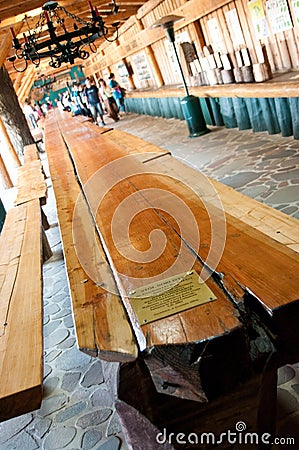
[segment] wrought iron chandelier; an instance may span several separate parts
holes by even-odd
[[[90,20],[86,21],[71,13],[54,1],[48,1],[42,7],[42,12],[34,29],[29,29],[28,34],[23,33],[24,42],[21,43],[11,27],[13,48],[15,49],[15,55],[9,58],[17,72],[24,72],[27,68],[29,62],[38,67],[42,58],[50,58],[49,65],[54,68],[58,68],[64,63],[74,64],[75,58],[86,59],[90,56],[88,49],[93,53],[96,53],[97,49],[94,41],[102,37],[111,42],[118,38],[118,31],[119,21],[112,24],[113,31],[110,38],[108,37],[109,31],[98,11],[92,4],[90,0],[88,0],[91,16]],[[73,31],[67,31],[62,14],[73,19]],[[50,36],[45,40],[41,40],[41,34],[45,26]],[[113,1],[111,14],[116,14],[118,11],[118,5]]]

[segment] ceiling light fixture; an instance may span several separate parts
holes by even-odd
[[[50,58],[49,65],[54,68],[58,68],[64,63],[74,64],[75,58],[86,59],[89,57],[89,49],[92,53],[96,53],[97,49],[94,41],[102,37],[111,42],[118,38],[118,30],[119,22],[112,24],[113,30],[109,38],[109,31],[98,11],[97,7],[93,7],[92,2],[88,0],[91,16],[90,20],[86,21],[71,13],[54,1],[49,1],[44,4],[42,8],[42,12],[34,29],[29,28],[28,34],[23,33],[24,42],[21,43],[15,34],[13,28],[10,28],[12,36],[13,47],[15,50],[15,55],[9,58],[17,72],[24,72],[27,68],[29,62],[38,67],[42,58]],[[63,15],[74,20],[73,31],[67,31]],[[50,36],[46,40],[42,40],[41,35],[45,25]],[[113,10],[118,7],[113,0]]]

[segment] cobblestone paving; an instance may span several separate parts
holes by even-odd
[[[217,127],[209,127],[211,132],[195,139],[189,139],[186,122],[177,120],[129,114],[112,126],[136,135],[154,144],[171,151],[173,155],[200,170],[205,174],[234,188],[238,191],[248,196],[271,206],[299,219],[299,140],[294,140],[293,137],[285,138],[280,135],[270,135],[266,132],[255,133],[250,130],[242,131]]]
[[[49,181],[49,196],[47,204],[44,209],[52,228],[46,232],[54,255],[44,266],[44,393],[42,405],[39,410],[2,423],[0,425],[0,450],[33,450],[37,449],[52,450],[128,450],[114,407],[113,399],[103,379],[101,361],[84,354],[77,349],[68,288],[52,189]],[[240,132],[235,130],[215,129],[209,134],[199,138],[191,140],[186,137],[188,133],[185,122],[128,115],[113,126],[140,136],[149,141],[172,151],[174,155],[197,167],[205,173],[230,185],[244,193],[284,211],[298,218],[299,153],[299,142],[278,136],[269,136],[264,133]],[[284,437],[295,437],[298,447],[299,401],[299,364],[285,366],[279,370],[278,393],[278,420],[277,435]],[[272,449],[298,448],[292,445],[275,445]]]

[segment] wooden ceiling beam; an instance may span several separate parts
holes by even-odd
[[[5,19],[0,22],[0,29],[6,29],[15,25],[18,23],[23,22],[25,14],[24,13]],[[29,10],[26,14],[27,18],[29,19],[40,15],[42,11],[42,8],[37,8],[33,10]]]

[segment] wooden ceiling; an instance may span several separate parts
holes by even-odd
[[[17,0],[0,0],[0,66],[4,63],[8,70],[13,81],[18,74],[14,69],[11,62],[7,59],[15,53],[12,47],[12,38],[10,28],[13,28],[20,41],[23,42],[23,33],[28,31],[28,24],[31,29],[34,29],[37,23],[45,1],[33,0],[15,1]],[[92,0],[92,5],[97,8],[105,23],[108,27],[113,23],[117,22],[124,23],[130,16],[135,15],[137,11],[146,1],[142,0],[115,0],[119,8],[117,13],[113,15],[113,0]],[[89,5],[87,0],[63,0],[58,1],[59,5],[67,9],[70,13],[74,14],[84,20],[88,21],[91,16]],[[42,61],[39,68],[39,71],[55,73],[55,69],[48,67],[47,61]],[[65,17],[65,25],[68,30],[73,28],[73,19]],[[47,34],[46,30],[42,30],[41,36]],[[96,41],[97,45],[101,43],[100,39]]]

